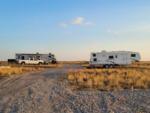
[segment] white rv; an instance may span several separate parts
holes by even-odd
[[[120,65],[127,65],[132,64],[132,62],[140,61],[141,58],[139,53],[138,52],[122,51],[113,51],[111,52],[103,51],[101,52],[91,53],[90,62],[90,66],[93,67],[100,67],[100,66],[108,68],[108,67],[112,67]]]
[[[33,54],[19,53],[20,54],[16,54],[16,59],[17,63],[22,64],[45,64],[52,63],[56,63],[56,59],[54,55],[50,53],[48,54],[38,54],[40,53]]]

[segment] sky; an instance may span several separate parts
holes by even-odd
[[[99,52],[103,50],[110,51],[131,51],[140,52],[143,60],[150,60],[150,0],[0,0],[0,60],[6,60],[9,58],[14,58],[16,53],[47,53],[51,52],[55,54],[56,58],[59,60],[89,60],[90,54],[92,52]]]

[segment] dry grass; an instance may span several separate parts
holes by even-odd
[[[47,68],[59,68],[63,66],[62,64],[55,64],[41,65],[25,65],[13,64],[9,64],[5,61],[0,61],[0,77],[4,77],[12,75],[14,75],[19,74],[17,75],[22,74],[29,72],[34,72],[43,70]]]
[[[88,64],[88,61],[60,61],[57,63],[64,64],[80,64],[81,65]]]
[[[17,74],[20,75],[18,74],[23,74],[29,72],[34,72],[43,70],[44,68],[30,67],[15,67],[5,66],[1,66],[0,69],[0,77],[4,77]]]
[[[116,69],[85,69],[73,71],[68,74],[67,78],[72,85],[77,87],[78,88],[97,88],[101,90],[107,90],[124,89],[145,89],[150,88],[150,70],[148,69],[137,69],[123,68],[120,68]]]

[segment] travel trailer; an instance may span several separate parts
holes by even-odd
[[[133,62],[137,62],[140,61],[141,58],[139,53],[138,52],[122,51],[113,51],[111,52],[103,51],[101,52],[95,52],[91,53],[90,62],[90,67],[101,67],[101,66],[106,68],[111,67],[118,66],[122,66],[132,64]]]
[[[48,54],[38,54],[40,53],[33,54],[19,53],[16,54],[16,59],[15,59],[18,64],[43,64],[56,63],[56,59],[54,55],[50,53]]]

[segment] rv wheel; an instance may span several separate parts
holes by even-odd
[[[21,62],[21,65],[25,65],[25,62]]]
[[[111,68],[112,68],[115,66],[113,65],[108,66]]]
[[[111,66],[109,65],[104,65],[104,68],[109,68]]]
[[[55,64],[58,62],[53,60],[53,61],[50,63]]]
[[[42,62],[39,62],[39,65],[42,65]]]

